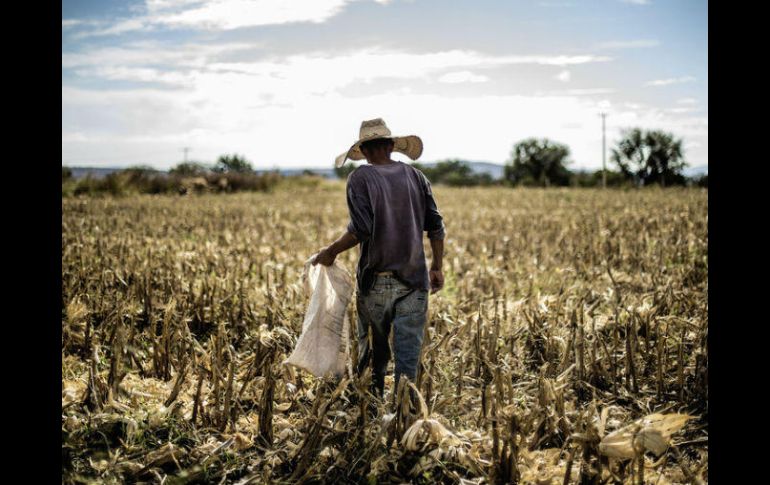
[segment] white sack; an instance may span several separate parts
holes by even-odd
[[[310,263],[315,255],[306,261],[303,273],[303,282],[306,294],[310,299],[303,322],[302,332],[292,353],[283,363],[301,368],[318,377],[333,375],[339,377],[344,374],[349,354],[349,318],[346,310],[353,293],[353,279],[345,269],[336,261],[330,266],[325,266],[320,263],[314,266]]]

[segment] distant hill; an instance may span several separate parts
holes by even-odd
[[[109,174],[123,169],[124,168],[108,167],[68,167],[71,171],[74,179],[80,179],[85,177],[90,174],[92,178],[98,179],[103,178]]]
[[[255,172],[259,174],[278,170],[280,175],[289,177],[302,175],[307,172],[327,178],[336,178],[336,175],[333,169],[329,168],[298,168],[278,169],[272,168],[274,169],[256,169]]]
[[[690,178],[698,178],[701,176],[708,174],[708,165],[701,165],[699,166],[691,167],[687,167],[682,171],[684,176]]]

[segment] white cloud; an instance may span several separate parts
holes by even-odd
[[[293,0],[288,2],[284,0],[214,0],[198,6],[175,13],[159,15],[154,21],[162,24],[198,27],[209,29],[232,29],[250,26],[258,26],[302,22],[321,23],[338,14],[350,0]]]
[[[648,0],[619,0],[623,3],[627,3],[637,5],[650,5],[652,1]]]
[[[83,25],[86,23],[84,20],[78,19],[62,19],[62,21],[61,25],[62,29],[65,29],[81,25]]]
[[[694,98],[683,98],[676,100],[677,104],[694,105],[698,103],[696,99]]]
[[[128,19],[121,20],[114,23],[108,27],[99,29],[94,31],[84,31],[79,33],[74,36],[76,38],[84,38],[94,36],[116,35],[139,30],[148,30],[153,28],[153,27],[146,17],[137,17]]]
[[[688,82],[692,82],[696,80],[696,78],[691,76],[686,76],[682,77],[662,79],[649,81],[645,84],[648,86],[664,86],[674,84],[679,84]]]
[[[246,44],[180,45],[169,48],[155,42],[137,42],[119,47],[107,47],[62,55],[62,67],[91,80],[165,83],[178,89],[138,88],[86,90],[63,84],[62,97],[63,155],[65,161],[111,160],[115,164],[131,153],[144,162],[166,166],[178,159],[180,146],[192,146],[196,156],[204,160],[232,151],[248,154],[257,166],[286,165],[324,166],[339,147],[347,137],[351,124],[386,114],[400,126],[409,129],[409,114],[444,125],[447,112],[469,109],[477,99],[481,107],[471,109],[478,116],[484,116],[484,110],[494,110],[489,120],[505,118],[494,106],[497,98],[531,119],[528,109],[550,111],[553,123],[569,123],[556,106],[562,103],[582,104],[575,95],[581,90],[565,94],[567,101],[555,102],[560,96],[540,97],[488,97],[448,98],[416,94],[404,83],[383,95],[360,97],[342,96],[340,89],[355,83],[371,83],[383,79],[478,83],[489,79],[474,70],[513,65],[570,65],[607,60],[593,56],[494,56],[473,51],[456,50],[427,53],[415,53],[377,48],[360,49],[344,53],[311,53],[238,62],[219,62],[218,56],[249,49]],[[485,149],[473,156],[474,145],[455,146],[436,131],[437,151],[427,157],[441,157],[453,154],[498,159],[509,149],[502,145],[502,154]],[[291,133],[304,132],[308,143],[297,145]],[[458,131],[447,126],[445,132]],[[492,143],[491,134],[484,141]]]
[[[559,90],[543,91],[539,91],[535,93],[538,96],[587,96],[613,93],[615,90],[607,88],[578,88],[574,89]]]
[[[401,84],[384,97],[342,97],[340,89],[356,83],[372,83],[381,79],[419,80],[428,81],[438,76],[445,81],[477,82],[487,78],[469,70],[524,63],[555,64],[591,61],[591,56],[492,56],[472,51],[447,51],[421,54],[373,48],[336,54],[320,53],[263,59],[251,62],[215,62],[219,54],[236,52],[248,48],[242,44],[196,46],[187,44],[165,49],[156,43],[132,43],[122,48],[104,48],[62,56],[62,65],[90,80],[146,82],[166,84],[178,89],[139,88],[83,90],[64,84],[62,94],[62,125],[65,133],[78,132],[78,138],[62,138],[64,161],[91,160],[98,155],[103,160],[115,160],[116,153],[135,153],[147,163],[167,165],[177,159],[179,146],[193,146],[197,157],[212,159],[222,153],[235,150],[252,155],[255,165],[266,166],[270,164],[324,166],[326,161],[304,147],[288,154],[284,147],[294,145],[289,135],[299,129],[316,133],[313,143],[330,150],[334,124],[376,117],[382,109],[399,116],[394,108],[411,99],[435,111],[450,112],[452,101],[444,98],[425,98],[413,93],[406,84]],[[150,154],[145,153],[146,147],[155,147]],[[396,103],[390,106],[382,99]]]
[[[571,78],[571,74],[569,70],[563,70],[555,76],[555,80],[556,79],[562,82],[569,82]]]
[[[176,28],[190,28],[208,30],[228,30],[237,28],[296,23],[323,23],[341,12],[345,6],[356,0],[161,0],[146,0],[144,9],[133,9],[138,14],[131,18],[117,19],[108,27],[77,33],[75,38],[123,34],[129,32],[155,29],[161,26]],[[387,4],[388,0],[373,0],[381,4]]]
[[[469,71],[457,71],[453,72],[447,73],[438,78],[438,81],[444,83],[477,83],[486,82],[490,79],[487,76],[479,75],[473,73]]]
[[[666,112],[677,114],[690,113],[698,111],[697,107],[693,105],[686,105],[688,106],[683,106],[671,108],[666,109]]]
[[[207,65],[210,71],[228,72],[252,76],[263,87],[279,90],[290,90],[294,87],[316,93],[325,92],[350,84],[355,81],[371,82],[379,78],[415,79],[428,78],[431,74],[445,70],[461,68],[487,68],[522,64],[565,65],[604,61],[610,59],[591,55],[568,56],[491,56],[472,51],[457,50],[428,53],[414,53],[376,48],[366,48],[343,54],[331,55],[327,53],[302,54],[280,59],[250,62],[214,63]],[[484,76],[471,74],[465,69],[461,74],[448,73],[443,82],[479,82],[488,79]]]
[[[619,49],[642,48],[647,48],[656,47],[661,45],[660,41],[652,39],[639,39],[635,40],[620,40],[608,41],[597,44],[598,49],[606,49],[610,50]]]
[[[157,42],[132,42],[119,47],[104,47],[62,54],[62,69],[93,67],[139,67],[163,65],[169,69],[178,68],[203,68],[220,54],[231,53],[242,51],[254,51],[262,48],[258,43],[191,44],[165,45]]]
[[[561,56],[512,56],[502,57],[501,60],[504,59],[503,63],[529,64],[535,64],[561,66],[582,64],[596,62],[602,62],[611,61],[613,58],[606,56],[582,55],[569,56],[563,55]]]
[[[604,61],[608,58],[587,55],[565,56],[493,56],[473,51],[456,50],[427,53],[415,53],[377,48],[368,48],[342,53],[308,53],[279,58],[270,58],[247,62],[217,62],[217,55],[248,49],[246,44],[235,44],[200,46],[185,45],[169,48],[162,48],[154,43],[136,44],[121,48],[107,48],[62,55],[62,65],[87,78],[96,79],[167,83],[200,91],[212,91],[215,99],[224,86],[235,85],[249,86],[253,95],[270,95],[276,103],[298,103],[307,97],[331,92],[355,83],[371,83],[380,79],[432,79],[436,74],[443,83],[477,83],[487,81],[488,77],[468,70],[515,65],[535,64],[544,65],[568,65]],[[165,70],[158,70],[157,65],[163,65]]]
[[[145,0],[145,7],[147,11],[154,13],[167,12],[182,8],[189,7],[206,3],[206,0]]]
[[[177,86],[193,87],[193,81],[190,76],[180,72],[172,71],[164,71],[152,68],[113,66],[99,67],[73,70],[77,75],[87,78],[99,78],[109,80],[115,80],[137,82],[153,82]]]

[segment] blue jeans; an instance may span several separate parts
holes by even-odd
[[[371,359],[372,367],[373,386],[381,396],[384,388],[384,379],[391,353],[389,338],[391,327],[393,328],[393,351],[395,363],[395,372],[396,386],[401,375],[406,375],[411,381],[415,379],[419,360],[428,305],[428,291],[409,288],[391,275],[377,275],[373,286],[367,295],[357,294],[358,333],[358,372],[362,372]],[[371,346],[368,338],[371,329]]]

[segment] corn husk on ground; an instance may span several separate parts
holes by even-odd
[[[306,302],[300,280],[303,261],[322,244],[337,237],[347,222],[343,185],[322,183],[317,186],[265,194],[218,196],[63,200],[62,423],[63,483],[541,483],[698,483],[708,481],[708,332],[707,194],[694,190],[636,191],[468,189],[434,188],[447,225],[444,290],[431,298],[421,367],[414,382],[387,380],[385,403],[368,395],[369,373],[336,381],[317,380],[281,364],[296,343]],[[356,249],[338,257],[349,270],[355,268]]]
[[[635,458],[640,454],[648,451],[660,456],[669,447],[671,435],[683,427],[691,416],[680,414],[659,414],[655,413],[640,419],[633,423],[611,433],[604,437],[599,445],[600,452],[607,456],[618,458]]]

